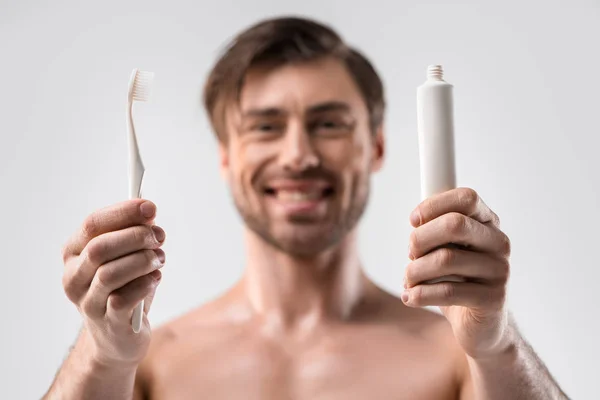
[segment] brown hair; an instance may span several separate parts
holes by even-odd
[[[246,73],[250,67],[260,63],[267,63],[275,65],[297,62],[309,61],[328,56],[334,57],[342,61],[355,81],[366,103],[370,118],[370,126],[373,132],[382,123],[385,106],[383,85],[381,80],[371,63],[357,50],[346,45],[340,36],[329,27],[308,19],[293,17],[286,17],[262,21],[237,35],[225,49],[208,76],[204,89],[204,106],[209,116],[212,127],[220,141],[226,142],[225,125],[225,110],[228,102],[234,99],[238,100]]]

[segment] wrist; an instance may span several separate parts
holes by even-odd
[[[86,372],[93,376],[111,380],[117,378],[126,380],[129,378],[134,379],[137,369],[137,365],[127,365],[116,363],[109,363],[101,360],[96,357],[89,355],[85,355],[82,360],[82,366]]]
[[[475,365],[481,368],[490,368],[509,367],[517,362],[519,353],[519,347],[516,342],[511,342],[503,347],[502,350],[490,354],[474,357],[467,355],[468,361],[471,366]]]
[[[509,368],[513,365],[518,362],[519,357],[522,346],[522,339],[511,320],[511,322],[508,323],[503,335],[496,345],[493,350],[484,353],[476,357],[468,356],[468,361],[471,366],[476,365],[481,368],[501,368],[505,367]]]
[[[500,360],[507,361],[516,354],[521,338],[516,328],[511,314],[505,311],[494,325],[488,338],[479,344],[479,348],[475,351],[468,353],[470,360],[481,364],[494,363]]]
[[[133,363],[129,363],[119,362],[115,360],[109,360],[102,356],[102,352],[97,347],[94,343],[88,332],[84,329],[81,334],[77,344],[73,350],[74,355],[79,359],[82,369],[93,376],[110,378],[117,377],[125,378],[129,376],[135,377],[138,365]]]

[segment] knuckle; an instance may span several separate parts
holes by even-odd
[[[495,212],[491,211],[492,215],[492,225],[497,226],[495,227],[500,227],[501,223],[500,218]]]
[[[504,258],[500,260],[499,265],[501,279],[505,281],[509,279],[510,273],[510,262],[506,259]]]
[[[66,263],[67,261],[70,257],[70,254],[69,247],[70,249],[69,242],[67,242],[62,245],[60,252],[63,263]]]
[[[139,208],[138,200],[137,199],[133,201],[131,206],[135,211],[132,212],[127,205],[118,205],[118,206],[114,208],[114,214],[116,219],[125,222],[132,219],[132,215],[136,215]]]
[[[143,232],[141,227],[134,227],[131,231],[130,233],[132,242],[138,244],[143,244],[145,241],[146,236],[145,232]]]
[[[146,269],[150,269],[155,265],[158,263],[158,258],[154,250],[145,250],[141,253],[145,261],[144,265],[146,266]]]
[[[502,234],[501,237],[500,250],[502,254],[502,255],[507,257],[510,256],[511,252],[511,243],[510,239],[506,234]]]
[[[90,298],[86,298],[82,300],[80,304],[80,308],[84,315],[90,316],[94,315],[94,307],[93,303]]]
[[[141,247],[145,246],[149,244],[151,245],[156,243],[153,232],[151,227],[145,226],[139,226],[132,229],[132,239],[135,244]]]
[[[145,232],[146,243],[148,243],[153,246],[154,245],[159,243],[157,240],[153,230],[151,226],[144,226]]]
[[[144,287],[144,293],[148,294],[154,290],[157,287],[158,283],[155,279],[148,275],[147,275],[143,278],[145,278]]]
[[[439,249],[435,252],[437,253],[438,265],[444,266],[448,266],[452,265],[456,257],[456,253],[452,249],[444,247]]]
[[[105,242],[96,238],[91,240],[85,248],[83,252],[86,256],[84,258],[88,260],[92,265],[96,265],[100,263],[102,259],[102,257],[106,250]]]
[[[415,279],[414,268],[412,268],[412,264],[408,264],[410,265],[406,267],[405,274],[405,279],[408,284],[413,283]]]
[[[96,273],[96,279],[99,285],[103,287],[109,287],[116,277],[116,269],[109,264],[104,264],[99,267]]]
[[[82,234],[86,237],[91,238],[95,237],[97,232],[98,232],[98,223],[96,215],[92,213],[85,218],[82,225],[81,230]]]
[[[73,291],[72,288],[72,279],[65,273],[64,273],[61,279],[61,282],[64,290],[67,295],[71,292]]]
[[[127,301],[124,295],[120,293],[111,293],[108,297],[108,303],[107,301],[108,306],[114,310],[119,311],[123,310],[127,305]]]
[[[416,288],[411,289],[410,296],[410,300],[412,304],[416,305],[420,305],[422,301],[423,296],[422,289],[420,286],[414,287]]]
[[[445,219],[445,227],[447,231],[452,234],[457,234],[462,233],[465,228],[466,224],[466,217],[459,213],[449,213]]]
[[[67,297],[71,302],[76,303],[78,299],[78,291],[73,278],[67,274],[63,274],[62,281],[63,289]]]
[[[479,201],[479,195],[474,189],[465,187],[463,188],[459,188],[457,192],[459,204],[469,211],[474,211]]]
[[[430,218],[430,216],[436,215],[436,209],[435,211],[434,201],[431,199],[427,199],[422,203],[420,211],[422,216],[422,219],[426,219]],[[424,215],[427,218],[423,218]]]
[[[413,230],[410,235],[409,238],[409,246],[413,253],[418,249],[418,241],[417,235],[418,237],[417,230]]]
[[[450,299],[454,298],[455,294],[455,286],[451,283],[442,283],[441,289],[442,291],[442,295],[446,298]]]
[[[86,285],[82,281],[81,277],[76,273],[81,267],[81,257],[76,258],[78,259],[72,261],[72,264],[66,265],[61,279],[63,290],[67,297],[70,301],[76,304],[80,299],[87,289]]]

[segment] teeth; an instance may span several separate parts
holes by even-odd
[[[315,200],[321,197],[321,191],[298,191],[278,190],[276,193],[276,197],[280,200],[284,201],[297,202]]]

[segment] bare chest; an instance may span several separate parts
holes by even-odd
[[[395,343],[385,339],[375,340],[341,341],[329,340],[302,350],[248,341],[231,342],[224,346],[197,349],[183,348],[162,353],[162,360],[157,360],[153,375],[151,399],[194,399],[201,398],[239,400],[310,400],[397,399],[448,400],[457,398],[457,380],[451,362],[439,351],[418,341]]]

